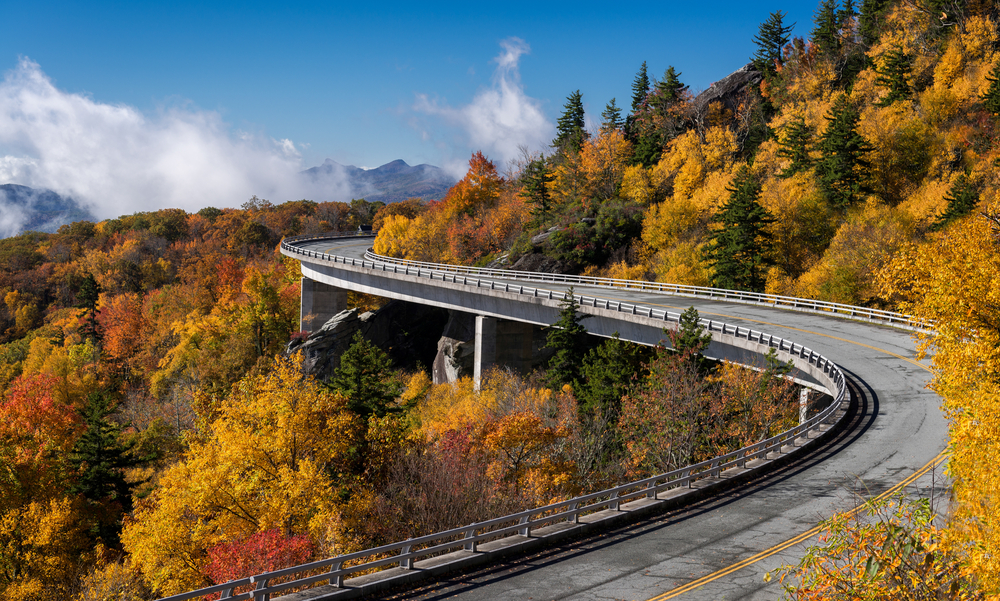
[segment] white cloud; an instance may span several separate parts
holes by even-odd
[[[442,118],[445,122],[462,130],[466,141],[473,150],[481,150],[490,157],[505,162],[518,159],[521,155],[521,148],[525,147],[531,151],[539,151],[547,148],[555,132],[554,126],[544,115],[539,101],[526,95],[520,77],[518,66],[520,57],[530,52],[529,44],[513,36],[501,42],[502,51],[494,60],[497,64],[490,87],[479,91],[470,104],[457,108],[419,94],[413,110]],[[465,161],[459,161],[462,176],[467,168]],[[445,167],[450,167],[451,162],[447,161]],[[426,130],[421,133],[426,136]]]
[[[300,149],[289,139],[276,140],[244,132],[232,132],[217,113],[189,108],[167,108],[149,116],[130,106],[105,104],[57,89],[37,64],[25,58],[0,81],[0,182],[50,189],[84,203],[100,218],[168,207],[195,211],[206,206],[238,206],[254,194],[277,202],[305,197],[320,200],[349,200],[351,192],[344,180],[327,179],[319,186],[297,174],[302,169]],[[15,216],[0,215],[0,223]]]

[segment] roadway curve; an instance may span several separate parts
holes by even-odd
[[[575,293],[679,311],[694,305],[702,316],[784,337],[816,350],[838,363],[848,376],[857,410],[850,430],[803,461],[687,511],[676,512],[533,556],[507,562],[504,566],[450,577],[401,596],[408,598],[433,599],[458,595],[464,599],[776,599],[782,594],[776,583],[764,584],[762,574],[784,563],[795,562],[804,552],[804,545],[816,539],[808,536],[820,519],[855,506],[855,491],[861,489],[875,495],[907,481],[908,489],[929,496],[931,481],[943,482],[940,467],[914,479],[916,471],[939,462],[946,445],[947,424],[940,410],[940,398],[926,387],[931,375],[926,364],[917,361],[911,332],[839,318],[750,305],[676,297],[650,292],[577,286]],[[301,248],[361,260],[370,239],[330,239],[292,243]],[[561,292],[566,286],[548,282],[537,286]],[[304,272],[310,270],[309,258],[286,252],[303,263]]]

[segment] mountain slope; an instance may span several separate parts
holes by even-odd
[[[396,160],[376,168],[367,170],[352,166],[343,166],[328,158],[323,164],[300,172],[314,183],[322,185],[325,180],[340,179],[346,177],[351,187],[353,197],[389,203],[417,197],[427,200],[441,199],[456,180],[437,167],[425,164],[411,166],[402,160]]]
[[[71,198],[64,197],[52,191],[13,184],[0,185],[0,237],[13,236],[25,231],[34,231],[55,232],[62,225],[82,220],[94,220],[93,216],[87,209]]]

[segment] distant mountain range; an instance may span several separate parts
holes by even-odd
[[[427,200],[441,199],[456,180],[437,167],[425,164],[410,166],[402,160],[396,160],[374,169],[363,169],[353,166],[344,166],[328,159],[323,164],[300,172],[318,189],[322,189],[328,181],[331,189],[342,189],[345,179],[349,184],[352,197],[389,203],[417,197]],[[72,198],[62,196],[52,191],[13,184],[0,185],[0,238],[15,236],[26,231],[55,232],[62,225],[82,220],[97,221],[88,209]]]
[[[82,220],[94,220],[94,216],[87,209],[72,198],[64,197],[52,191],[13,184],[0,185],[0,237],[14,236],[26,231],[55,232],[61,225]]]
[[[425,164],[411,166],[402,160],[396,160],[373,169],[363,169],[353,166],[345,166],[328,159],[322,165],[300,172],[317,185],[322,185],[324,180],[330,179],[332,183],[340,181],[345,176],[351,187],[352,197],[365,199],[369,201],[395,202],[417,197],[427,200],[441,199],[456,180],[438,167]]]

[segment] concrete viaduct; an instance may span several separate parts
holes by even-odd
[[[505,569],[437,582],[420,591],[429,598],[457,595],[469,599],[571,598],[578,599],[774,599],[782,594],[776,584],[763,582],[763,573],[801,557],[819,520],[854,506],[858,493],[875,494],[906,484],[907,491],[929,496],[942,481],[941,466],[948,428],[939,408],[941,399],[926,387],[930,377],[927,364],[917,360],[911,325],[902,318],[854,307],[838,307],[797,299],[779,299],[676,287],[659,290],[607,286],[596,280],[549,281],[560,276],[475,271],[473,286],[462,268],[426,264],[408,266],[367,253],[372,238],[326,238],[286,240],[281,252],[301,261],[303,330],[313,329],[345,306],[347,289],[470,313],[476,316],[476,372],[495,362],[516,362],[530,346],[531,325],[551,325],[557,318],[561,299],[571,284],[584,301],[580,311],[592,316],[583,322],[591,333],[607,337],[617,331],[623,339],[654,345],[663,339],[661,314],[696,306],[703,319],[724,321],[736,327],[732,335],[714,333],[709,355],[754,364],[765,347],[745,339],[742,328],[768,332],[801,344],[779,353],[783,360],[814,348],[844,369],[857,411],[850,430],[812,459],[774,476],[748,492],[727,494],[688,513],[671,514],[620,534],[620,543],[607,545],[589,540],[505,565]],[[822,372],[797,359],[796,377],[816,388],[830,388]]]

